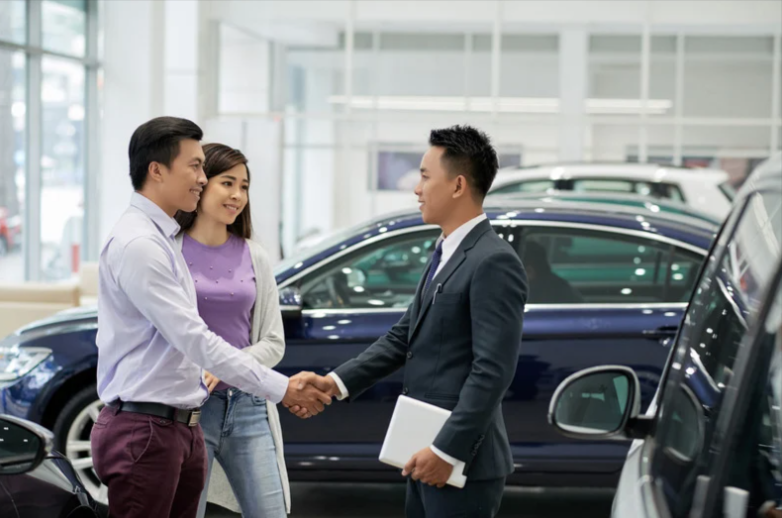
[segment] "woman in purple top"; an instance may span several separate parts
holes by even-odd
[[[250,174],[245,156],[239,151],[221,144],[208,144],[203,147],[205,155],[204,170],[208,180],[195,213],[178,213],[176,217],[182,231],[177,238],[195,283],[200,315],[212,331],[270,368],[279,363],[284,353],[284,336],[276,283],[267,254],[252,238],[249,196]],[[239,390],[222,382],[207,372],[203,378],[212,394],[202,408],[201,420],[208,457],[208,472],[198,511],[199,518],[205,517],[207,499],[249,517],[268,518],[284,517],[290,508],[290,493],[284,460],[279,415],[275,405],[267,405],[267,401]]]

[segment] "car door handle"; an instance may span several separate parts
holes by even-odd
[[[643,336],[650,339],[658,339],[673,338],[676,334],[678,330],[678,326],[663,326],[656,329],[642,331]]]

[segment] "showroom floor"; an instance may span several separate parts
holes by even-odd
[[[404,486],[388,484],[359,484],[293,483],[291,488],[293,505],[291,518],[325,518],[338,517],[361,518],[403,518]],[[531,488],[508,488],[498,518],[545,518],[571,515],[575,509],[580,518],[602,518],[610,515],[613,491],[601,490],[546,490]],[[235,518],[239,515],[211,505],[207,512],[207,518]]]

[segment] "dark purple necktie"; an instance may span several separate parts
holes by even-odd
[[[427,289],[435,275],[439,266],[441,260],[442,254],[442,247],[443,239],[437,245],[435,250],[432,256],[432,260],[422,292],[422,297],[426,293]]]

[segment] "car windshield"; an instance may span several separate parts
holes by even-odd
[[[364,233],[369,229],[377,226],[378,223],[388,220],[393,215],[387,214],[369,221],[361,223],[344,229],[334,231],[318,237],[308,239],[309,243],[305,245],[300,245],[296,247],[290,256],[283,258],[274,268],[274,275],[276,276],[291,268],[298,263],[304,261],[309,257],[316,255],[348,239],[353,236]]]

